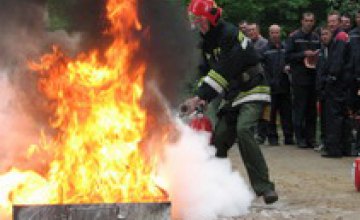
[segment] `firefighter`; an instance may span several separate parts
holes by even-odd
[[[316,147],[316,124],[317,118],[316,101],[317,103],[316,94],[316,71],[314,65],[306,65],[307,61],[316,60],[320,47],[320,43],[318,35],[313,30],[315,22],[315,17],[313,13],[307,12],[303,14],[301,22],[302,26],[291,34],[286,44],[286,48],[285,57],[286,63],[290,64],[290,69],[292,78],[291,83],[293,95],[293,112],[294,116],[293,119],[295,135],[298,147],[301,148],[312,148]]]
[[[202,49],[206,55],[206,61],[208,73],[198,86],[195,96],[185,101],[185,105],[189,107],[189,112],[194,111],[197,106],[209,104],[216,97],[223,97],[222,103],[219,107],[218,120],[216,124],[212,142],[216,149],[216,157],[221,158],[226,158],[229,150],[237,140],[240,152],[242,157],[253,189],[258,196],[262,196],[266,204],[270,204],[276,202],[278,198],[274,185],[269,178],[268,168],[263,155],[255,140],[253,129],[262,112],[263,104],[270,102],[269,87],[264,84],[263,70],[259,62],[259,58],[249,39],[236,27],[231,24],[224,21],[221,18],[222,9],[216,6],[215,2],[211,0],[192,0],[188,7],[189,17],[192,27],[200,32],[202,40]]]
[[[354,118],[359,117],[360,113],[360,10],[358,10],[355,16],[355,20],[356,26],[354,29],[349,32],[350,44],[352,64],[351,72],[352,76],[351,92],[350,96],[351,98],[350,102]],[[355,119],[357,126],[355,126],[357,131],[356,144],[356,152],[354,153],[360,155],[360,127],[359,120]]]
[[[290,83],[288,73],[288,66],[285,65],[285,44],[281,40],[281,29],[279,25],[274,24],[269,27],[269,41],[261,53],[262,61],[264,65],[267,80],[268,80],[271,90],[271,109],[268,133],[268,140],[270,145],[279,145],[276,122],[277,114],[280,114],[281,123],[284,136],[284,145],[294,145],[293,137],[292,110],[290,87]]]
[[[349,72],[349,65],[351,65],[351,61],[349,57],[349,52],[350,53],[348,44],[349,38],[348,34],[344,31],[341,25],[341,16],[339,12],[335,11],[329,13],[327,18],[327,22],[329,27],[333,34],[333,41],[340,45],[344,44],[344,51],[346,58],[343,65],[346,63],[348,66],[343,67],[342,73],[343,79],[342,84],[346,89],[345,93],[346,95],[344,104],[345,108],[345,113],[341,116],[344,118],[342,128],[337,131],[341,134],[341,143],[338,145],[341,146],[342,156],[351,156],[352,147],[351,144],[352,139],[351,134],[351,121],[349,115],[349,110],[348,101],[350,89],[349,90],[350,85],[349,84],[350,80],[349,79],[351,75]],[[327,114],[330,110],[325,110],[325,123],[328,123]],[[325,125],[325,132],[327,126]],[[339,48],[342,46],[336,46]],[[327,106],[325,102],[325,108]],[[326,138],[326,131],[325,136]],[[338,50],[342,49],[337,49]]]
[[[328,27],[324,27],[321,32],[321,39],[323,46],[320,53],[320,57],[318,65],[318,73],[320,81],[320,87],[322,91],[325,104],[325,144],[321,156],[329,158],[339,158],[343,156],[343,150],[345,141],[344,141],[347,136],[344,132],[347,130],[345,125],[347,112],[346,103],[347,100],[349,71],[350,56],[348,44],[347,45],[348,38],[347,34],[338,28],[334,28],[333,23],[335,19],[340,25],[340,16],[335,14],[328,14]]]

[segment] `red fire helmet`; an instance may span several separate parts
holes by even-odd
[[[205,17],[214,27],[216,25],[218,20],[221,16],[222,12],[222,9],[218,7],[217,6],[214,0],[191,0],[190,5],[189,3],[188,10],[189,14],[192,14],[196,16],[201,16]]]

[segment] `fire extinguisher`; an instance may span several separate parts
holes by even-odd
[[[355,159],[353,166],[353,175],[354,179],[355,187],[357,191],[360,191],[360,157],[359,157]]]
[[[188,125],[195,130],[199,131],[203,131],[208,132],[212,134],[213,130],[213,126],[211,121],[210,118],[205,115],[204,114],[204,106],[199,106],[195,108],[195,112],[192,113],[189,117]],[[188,109],[186,106],[181,106],[180,110],[185,116]]]
[[[198,112],[190,119],[189,124],[189,126],[195,130],[202,131],[204,131],[212,133],[213,131],[213,127],[210,119],[202,113]]]

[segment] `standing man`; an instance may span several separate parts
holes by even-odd
[[[271,90],[271,109],[268,133],[269,145],[279,145],[276,125],[278,112],[280,115],[281,124],[284,136],[284,145],[294,145],[293,137],[292,106],[290,88],[290,83],[288,75],[288,68],[285,64],[285,44],[281,40],[281,29],[279,25],[275,24],[269,27],[269,41],[262,53],[262,58],[266,74]]]
[[[345,122],[346,122],[347,109],[346,105],[348,90],[348,85],[350,53],[347,43],[347,34],[341,31],[337,32],[333,32],[331,28],[326,27],[321,30],[321,40],[323,44],[320,54],[320,59],[318,65],[318,72],[321,86],[320,87],[324,95],[325,109],[325,145],[321,156],[331,158],[338,158],[343,156],[346,141],[344,141],[348,136],[345,132],[347,131]],[[338,19],[340,24],[340,17],[334,14],[328,14],[328,24],[332,22],[333,19]]]
[[[342,30],[346,32],[347,33],[349,33],[350,32],[352,27],[351,16],[349,14],[345,13],[341,16],[341,26]]]
[[[239,27],[240,31],[246,35],[247,37],[248,35],[248,22],[245,20],[241,20],[243,21],[240,21],[238,25],[239,25]]]
[[[360,10],[358,10],[355,16],[355,20],[356,26],[354,29],[349,32],[350,46],[351,50],[351,54],[353,61],[352,75],[358,88],[360,89]],[[357,110],[360,110],[360,101],[359,103],[359,107],[358,105]],[[360,100],[360,92],[359,94],[359,102]]]
[[[262,51],[263,48],[267,45],[268,41],[268,40],[263,37],[262,36],[260,33],[260,28],[258,24],[256,23],[251,23],[247,25],[248,36],[251,40],[254,46],[255,50],[259,51],[258,52]]]
[[[218,115],[218,119],[213,136],[213,143],[216,149],[216,157],[223,158],[227,158],[227,152],[233,145],[236,140],[250,180],[251,185],[257,195],[262,196],[266,204],[274,203],[279,199],[274,186],[269,177],[268,168],[260,148],[255,141],[252,128],[256,123],[259,118],[262,111],[262,103],[270,101],[269,91],[269,87],[264,84],[263,70],[259,62],[259,58],[249,39],[235,26],[220,19],[222,10],[217,6],[213,0],[192,0],[188,6],[189,17],[191,21],[192,27],[199,31],[203,42],[201,48],[206,54],[208,69],[208,73],[198,87],[195,97],[186,100],[184,104],[188,107],[189,112],[193,112],[197,106],[209,103],[216,97],[223,96],[223,103],[220,108]]]
[[[286,63],[290,64],[292,78],[293,100],[294,118],[293,116],[294,124],[294,128],[297,144],[299,148],[314,148],[316,145],[316,126],[317,116],[316,101],[317,103],[316,94],[316,77],[315,62],[319,52],[320,47],[320,43],[318,35],[313,30],[315,23],[315,17],[313,13],[306,12],[302,15],[301,28],[291,34],[287,42],[285,55]]]
[[[360,115],[360,10],[358,10],[355,16],[355,20],[356,26],[354,29],[349,32],[350,44],[352,64],[351,72],[352,76],[351,93],[351,107],[355,117]],[[357,132],[356,143],[356,149],[359,156],[360,154],[360,127],[359,123],[356,127]]]
[[[247,29],[248,31],[248,36],[251,40],[253,44],[255,49],[259,54],[261,57],[261,52],[263,51],[266,46],[268,42],[268,40],[262,37],[260,33],[260,28],[258,24],[256,23],[253,23],[249,24]],[[259,145],[260,144],[264,144],[265,141],[268,134],[268,121],[265,117],[261,117],[256,128],[256,139]],[[264,111],[269,110],[269,108],[264,108]],[[265,116],[265,114],[262,115]]]
[[[342,29],[341,22],[341,16],[339,12],[333,11],[328,14],[327,20],[327,24],[330,29],[332,33],[332,37],[333,37],[332,41],[336,43],[336,47],[341,47],[348,44],[349,38],[348,34]],[[351,152],[351,127],[350,118],[348,113],[349,109],[346,105],[346,113],[342,114],[343,119],[342,121],[345,125],[341,127],[341,129],[337,131],[342,133],[339,146],[342,145],[341,152],[342,156],[350,156]],[[348,69],[342,66],[343,69],[341,69],[339,74],[344,78],[342,84],[349,83],[350,74],[348,74]],[[332,49],[339,53],[344,53],[345,58],[343,58],[343,65],[349,61],[348,55],[349,51],[347,48],[349,46],[344,46],[344,49]],[[331,140],[332,137],[328,137],[327,125],[325,125],[325,148],[326,146],[326,140],[327,138],[330,146],[334,144],[330,143],[338,140]],[[350,98],[348,94],[350,91],[349,86],[351,85],[347,84],[344,86],[348,89],[345,91],[347,94],[345,98]],[[326,120],[325,124],[331,123],[332,118],[328,119],[327,113],[325,115],[325,120]],[[329,105],[325,104],[325,112],[330,112],[331,110],[326,109]],[[335,112],[336,105],[332,108]],[[331,126],[332,129],[336,129],[337,127]],[[348,102],[344,102],[344,105],[349,103]],[[338,99],[340,97],[335,97]],[[334,138],[339,138],[338,136]],[[328,135],[331,136],[331,134]]]

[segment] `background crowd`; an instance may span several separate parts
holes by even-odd
[[[301,18],[300,27],[292,32],[286,37],[282,37],[281,24],[273,24],[267,27],[269,38],[265,39],[261,33],[260,24],[253,22],[243,21],[239,22],[239,29],[249,37],[253,43],[262,60],[268,82],[271,89],[271,100],[270,117],[259,121],[256,134],[258,143],[264,144],[266,140],[269,145],[279,145],[279,138],[277,130],[277,116],[279,115],[280,122],[284,138],[284,145],[296,145],[300,148],[312,148],[320,151],[323,157],[355,156],[359,154],[360,148],[358,131],[359,123],[359,112],[360,48],[360,9],[353,17],[346,13],[342,14],[336,11],[329,12],[323,26],[316,26],[317,22],[314,14],[310,12],[303,13]],[[321,126],[317,130],[317,118]],[[316,134],[319,129],[320,135]]]

